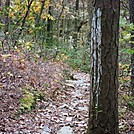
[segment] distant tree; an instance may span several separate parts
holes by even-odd
[[[38,15],[37,13],[36,20],[36,26],[40,25],[39,24],[39,22],[41,18],[42,13],[43,13],[45,2],[45,0],[41,0],[41,7],[39,13]]]
[[[9,28],[9,12],[10,0],[6,0],[5,3],[5,33],[8,32]]]
[[[78,29],[78,24],[79,18],[78,20],[79,14],[79,0],[76,0],[75,7],[75,24],[74,37],[74,45],[73,45],[76,50],[77,46],[77,42],[78,34],[77,35]]]
[[[46,42],[48,43],[52,43],[52,39],[53,41],[52,36],[52,24],[53,24],[51,19],[48,18],[47,25],[47,38]],[[48,10],[48,14],[52,16],[52,12],[51,14],[52,10],[52,6],[49,6]]]
[[[131,55],[131,81],[132,93],[134,97],[134,53],[132,54]],[[129,6],[130,12],[129,10],[130,14],[130,22],[134,24],[134,0],[129,0]],[[133,31],[131,33],[131,49],[134,50],[134,28]]]
[[[94,0],[92,1],[93,11],[91,29],[91,81],[90,98],[89,115],[89,119],[88,134],[117,134],[119,133],[118,126],[118,55],[119,33],[119,22],[120,0]]]

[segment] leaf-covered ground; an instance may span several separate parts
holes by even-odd
[[[72,70],[66,65],[61,62],[45,61],[40,58],[36,55],[32,54],[26,54],[19,52],[20,53],[0,54],[0,133],[27,134],[62,134],[62,132],[70,129],[70,133],[79,134],[84,134],[86,133],[88,118],[89,95],[90,93],[90,82],[89,75],[81,72]],[[124,134],[128,132],[130,134],[129,132],[133,133],[134,117],[132,110],[128,110],[121,102],[120,110],[122,110],[120,117],[120,133]]]

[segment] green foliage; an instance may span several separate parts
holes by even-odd
[[[75,49],[70,45],[69,45],[66,43],[62,43],[56,40],[53,40],[53,42],[50,46],[50,44],[43,44],[44,48],[42,52],[40,51],[36,52],[37,54],[42,56],[44,60],[52,60],[56,62],[62,62],[66,63],[71,67],[74,69],[79,70],[84,72],[89,73],[90,68],[89,67],[90,62],[89,51],[89,46],[82,46],[82,45],[76,49]]]
[[[42,2],[39,0],[35,0],[29,5],[28,6],[29,2],[25,1],[16,0],[11,2],[9,7],[7,7],[1,8],[4,10],[1,10],[0,15],[2,21],[0,21],[0,29],[3,33],[8,26],[8,35],[4,35],[7,36],[8,36],[8,44],[7,44],[10,48],[10,49],[15,47],[15,46],[19,47],[26,48],[31,51],[32,50],[38,50],[38,49],[42,50],[43,46],[42,46],[45,41],[46,41],[47,33],[47,29],[46,31],[48,20],[48,19],[52,21],[56,20],[48,13],[50,2],[50,0],[46,0],[42,11],[41,5],[42,7]],[[5,13],[9,16],[9,20],[8,24],[5,25],[5,20],[3,19],[8,17],[5,17]],[[8,48],[6,48],[4,46],[3,50]],[[29,8],[27,7],[30,6]]]
[[[125,100],[127,103],[127,104],[130,108],[134,108],[134,101],[132,96],[130,95],[124,94],[123,96]]]
[[[89,49],[86,47],[82,47],[84,48],[80,48],[75,51],[73,48],[68,54],[68,61],[67,61],[72,68],[81,70],[81,71],[89,73],[89,66],[90,62],[88,61],[90,61],[89,56],[89,52],[87,50]]]
[[[73,69],[80,70],[84,72],[90,73],[89,72],[89,67],[90,61],[89,54],[88,50],[89,50],[88,46],[81,46],[76,50],[72,48],[66,44],[59,44],[59,46],[57,48],[57,53],[55,57],[55,61],[56,60],[62,61],[66,63],[72,67]]]
[[[34,96],[33,93],[31,93],[28,89],[24,89],[24,91],[22,92],[24,92],[22,97],[20,101],[20,106],[21,104],[20,109],[21,113],[22,112],[26,110],[27,111],[31,111],[32,108],[35,102]]]
[[[127,43],[124,41],[130,41],[131,35],[131,33],[134,29],[134,25],[127,20],[125,19],[127,18],[124,18],[120,17],[120,40],[121,42],[119,43]]]
[[[130,48],[130,43],[134,43],[134,42],[131,41],[132,36],[131,33],[134,29],[134,24],[130,23],[129,20],[125,19],[129,16],[127,15],[124,17],[123,18],[121,14],[120,21],[120,37],[119,42],[120,44],[119,49],[119,53],[120,57],[119,55],[120,60],[119,67],[119,77],[120,87],[123,87],[123,93],[121,97],[123,98],[123,100],[122,105],[126,105],[128,109],[129,108],[134,108],[134,104],[133,97],[129,94],[127,94],[127,92],[131,92],[131,88],[127,88],[132,86],[130,86],[131,76],[130,78],[131,74],[131,65],[130,67],[131,61],[131,54],[134,54],[134,50]],[[123,11],[124,13],[129,11]],[[125,110],[124,112],[126,112]]]
[[[134,54],[134,50],[132,49],[128,49],[130,48],[126,49],[128,48],[124,49],[122,49],[122,52],[125,53],[130,54]]]
[[[45,93],[44,93],[37,89],[34,89],[34,88],[30,86],[27,86],[23,88],[22,91],[23,94],[21,99],[20,102],[20,108],[19,113],[30,112],[34,107],[35,109],[36,104],[38,100],[45,100]]]
[[[134,51],[130,48],[131,39],[132,35],[131,34],[132,30],[134,30],[134,25],[129,22],[129,20],[125,19],[128,17],[122,17],[121,15],[120,20],[120,31],[119,46],[119,62],[122,64],[130,64],[130,62],[131,58],[130,58]]]

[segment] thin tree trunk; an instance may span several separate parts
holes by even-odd
[[[14,47],[16,45],[20,36],[21,35],[24,28],[25,22],[26,22],[26,18],[27,18],[30,11],[31,6],[34,0],[30,0],[32,1],[28,0],[27,10],[21,24],[21,28],[18,33],[17,38],[14,44]]]
[[[65,0],[62,0],[62,8],[59,15],[57,19],[57,38],[59,38],[61,33],[60,24],[60,19],[62,15],[63,11],[64,13],[65,4]]]
[[[89,28],[88,41],[89,46],[91,42],[91,26],[92,18],[93,4],[92,5],[93,1],[94,0],[87,0],[87,5],[88,9],[87,7],[88,15],[90,17],[88,17],[90,29]]]
[[[48,43],[52,43],[52,20],[48,18],[47,25],[47,38],[46,42]],[[48,14],[52,15],[51,11],[52,13],[52,7],[50,5],[49,7],[48,11],[49,9]]]
[[[9,34],[9,22],[10,24],[9,15],[9,10],[10,4],[10,0],[6,0],[5,3],[5,29],[4,34],[5,32],[5,38],[2,44],[3,48],[2,46],[3,50],[6,51],[4,49],[7,48],[9,51],[10,49],[10,47],[8,43],[9,41],[9,36],[8,38]],[[4,48],[4,47],[5,47],[5,48]]]
[[[77,48],[77,44],[78,32],[78,24],[79,10],[79,0],[76,0],[75,11],[75,24],[74,37],[74,48],[76,49]]]
[[[36,26],[38,26],[41,18],[42,13],[44,8],[45,2],[45,0],[40,1],[42,2],[42,3],[41,7],[40,12],[36,18]]]
[[[91,81],[90,98],[89,117],[89,121],[88,134],[118,134],[118,80],[118,49],[119,31],[118,33],[119,27],[119,0],[94,0],[93,7],[94,8],[93,13],[92,21],[91,36]]]
[[[6,9],[5,14],[5,33],[9,31],[9,12],[10,0],[6,0],[5,5],[5,11]]]

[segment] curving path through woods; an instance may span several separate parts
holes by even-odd
[[[87,74],[70,71],[70,69],[62,63],[60,63],[49,61],[43,62],[39,59],[42,62],[34,63],[32,59],[30,62],[24,54],[20,55],[16,54],[9,54],[7,55],[1,55],[0,60],[0,100],[1,98],[0,105],[0,134],[62,134],[66,133],[71,134],[84,134],[87,127],[88,115],[89,91],[89,86],[90,84],[89,77]],[[28,112],[22,112],[20,115],[18,112],[21,106],[20,100],[26,95],[25,90],[32,93],[37,93],[44,94],[44,96],[41,95],[42,98],[37,98],[35,108]],[[64,71],[72,74],[72,78],[64,76]]]
[[[58,99],[58,101],[51,102],[48,107],[44,111],[47,118],[46,124],[44,127],[42,134],[52,134],[50,133],[57,134],[83,134],[86,132],[88,119],[88,113],[89,95],[89,75],[82,73],[75,73],[73,76],[74,80],[66,80],[63,86],[65,86],[62,94],[60,94],[60,98],[62,99]]]
[[[22,54],[8,54],[6,55],[0,55],[0,134],[85,134],[87,129],[89,100],[90,82],[89,75],[81,72],[73,71],[69,68],[65,64],[61,62],[45,61],[37,60],[41,62],[36,63],[31,60],[26,60],[29,58]],[[122,98],[122,97],[125,91],[119,91],[121,95],[119,97],[119,113],[120,111],[119,122],[120,134],[130,133],[128,134],[134,133],[134,113],[126,107],[127,105]],[[34,93],[39,93],[41,94],[40,98],[36,98],[36,103],[35,108],[28,112],[23,112],[20,114],[18,114],[21,105],[20,101],[23,96],[23,91],[28,87],[27,91]],[[33,57],[33,55],[29,55],[29,57]]]
[[[57,92],[55,96],[55,98],[49,99],[46,101],[39,101],[37,104],[37,108],[33,111],[27,114],[22,115],[19,117],[18,124],[16,121],[15,125],[15,129],[17,130],[14,130],[16,134],[20,133],[33,134],[84,134],[87,128],[88,116],[89,93],[89,75],[82,73],[75,73],[73,77],[76,80],[65,80],[62,84],[63,88],[62,91],[57,90]]]

